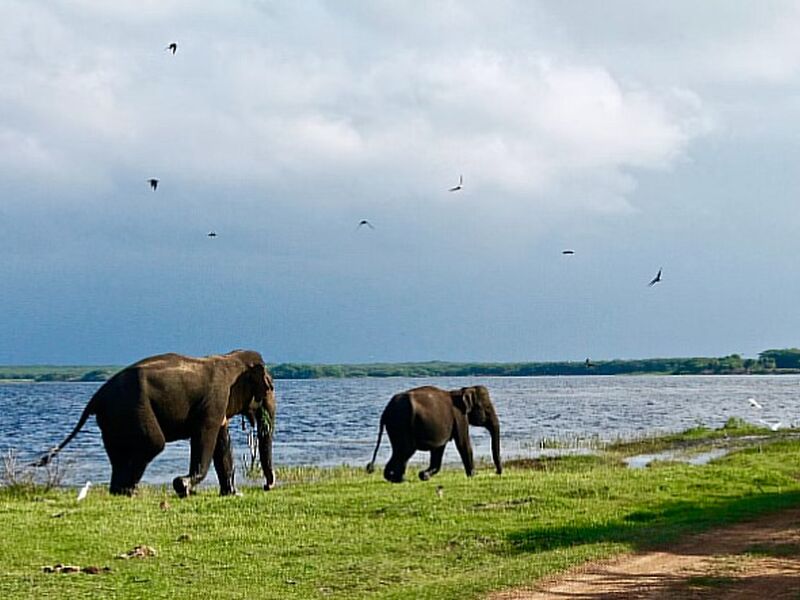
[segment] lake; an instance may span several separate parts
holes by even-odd
[[[398,378],[275,380],[278,408],[274,455],[275,466],[300,465],[364,465],[370,460],[377,436],[379,416],[392,394],[421,385],[455,388],[479,383],[487,386],[500,416],[503,458],[539,455],[544,439],[579,448],[594,442],[641,435],[679,431],[698,425],[719,427],[731,416],[757,423],[759,419],[788,426],[800,421],[800,376],[634,376],[430,378]],[[80,383],[0,384],[0,456],[14,448],[25,461],[31,460],[62,441],[76,423],[84,407],[100,384]],[[110,469],[93,416],[60,456],[66,484],[109,481]],[[170,483],[173,477],[188,471],[189,442],[174,442],[149,465],[143,481],[150,483]],[[490,460],[490,439],[485,429],[470,429],[476,459]],[[236,418],[231,426],[237,460],[247,451],[246,438]],[[391,450],[385,435],[378,458],[379,473]],[[459,463],[456,448],[450,443],[445,454],[445,462]],[[428,453],[416,453],[413,463],[427,462]],[[763,409],[752,408],[747,398],[755,398]],[[212,467],[204,485],[216,482]]]

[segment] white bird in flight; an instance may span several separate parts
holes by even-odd
[[[771,431],[778,431],[783,426],[782,422],[778,422],[773,424],[761,419],[758,421],[768,427]]]
[[[763,407],[759,402],[755,400],[756,399],[751,397],[747,399],[751,407],[758,409],[763,409]]]
[[[459,179],[459,183],[455,186],[449,189],[450,192],[460,191],[462,189],[463,185],[463,175],[460,175]]]
[[[87,497],[89,490],[91,486],[91,481],[87,481],[85,484],[78,493],[77,500],[79,502],[83,500]]]

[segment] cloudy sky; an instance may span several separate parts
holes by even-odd
[[[0,363],[124,363],[167,350],[199,355],[246,347],[260,350],[268,361],[349,362],[441,359],[463,361],[566,360],[757,353],[766,348],[800,345],[800,276],[800,5],[792,1],[549,2],[517,1],[356,1],[4,0],[0,5]],[[664,281],[650,289],[646,284],[662,266]],[[463,191],[447,192],[463,173]],[[156,193],[146,183],[151,176],[162,180]],[[174,56],[164,48],[173,40],[179,44]],[[355,227],[364,218],[376,228]]]

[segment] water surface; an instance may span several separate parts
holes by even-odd
[[[800,376],[604,376],[564,377],[396,378],[276,380],[278,410],[274,457],[276,466],[297,465],[364,465],[370,460],[377,435],[379,416],[391,395],[399,391],[427,384],[451,388],[481,383],[489,388],[501,421],[504,458],[538,455],[544,439],[579,446],[586,440],[608,440],[636,435],[680,431],[696,425],[719,427],[730,417],[788,425],[800,421]],[[100,384],[88,383],[0,384],[0,455],[13,448],[28,460],[60,442],[71,431],[86,403]],[[95,421],[93,417],[61,455],[67,483],[105,482],[111,473]],[[188,471],[189,442],[174,442],[150,465],[143,480],[150,483],[169,483],[174,476]],[[470,429],[476,458],[490,460],[489,436],[483,429]],[[237,458],[246,451],[246,441],[237,419],[231,424]],[[383,465],[390,453],[386,435],[377,461]],[[458,453],[452,443],[445,454],[445,462],[459,462]],[[764,407],[755,410],[747,400],[753,397]],[[428,453],[417,453],[415,462],[427,461]],[[212,468],[208,481],[215,482]]]

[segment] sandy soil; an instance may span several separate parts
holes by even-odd
[[[661,550],[623,555],[608,561],[588,563],[566,573],[539,582],[531,588],[506,590],[489,596],[490,600],[591,599],[619,600],[624,599],[764,599],[769,600],[800,599],[800,508],[686,538]]]

